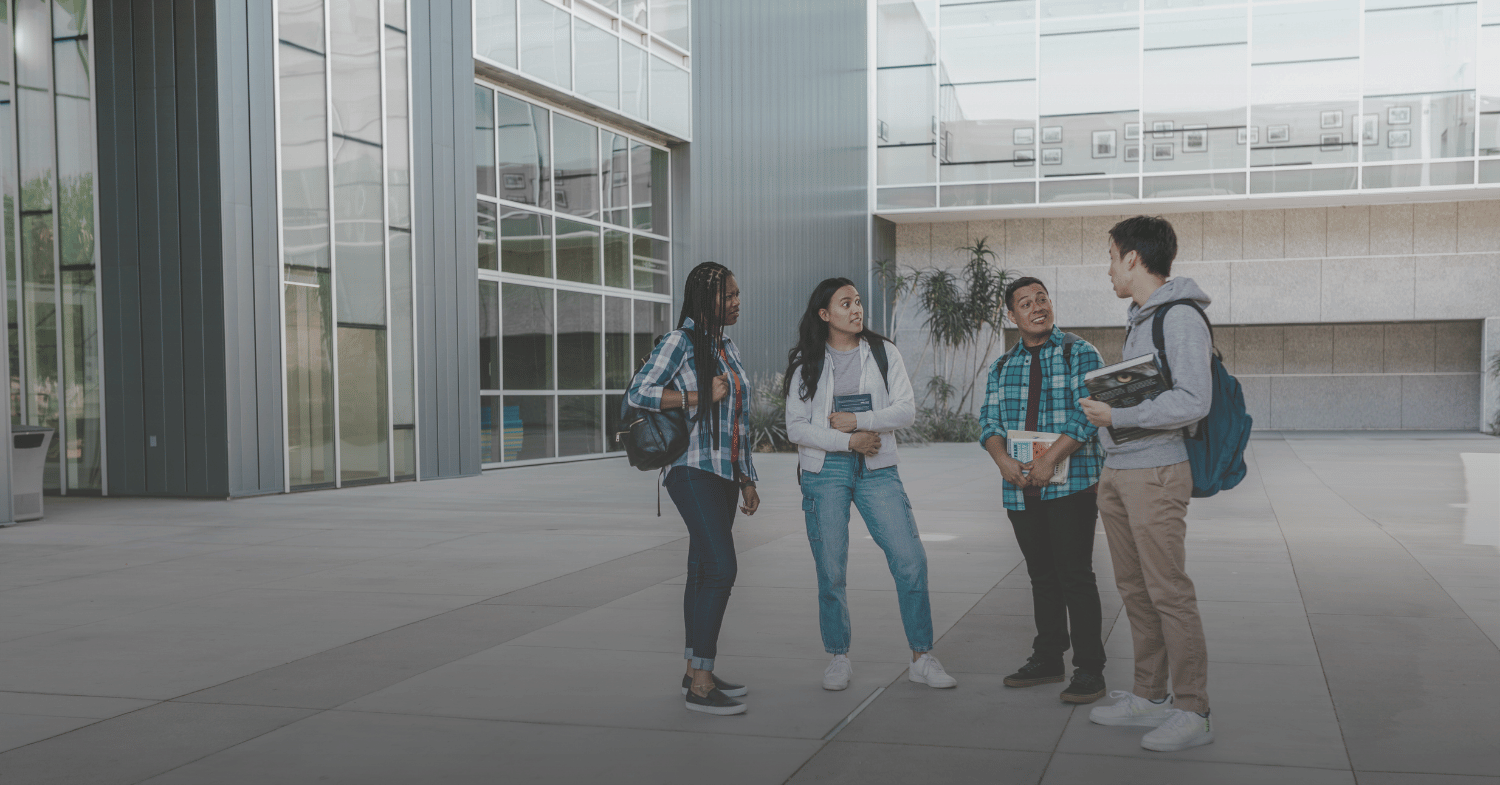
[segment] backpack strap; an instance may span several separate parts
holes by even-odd
[[[1071,375],[1072,371],[1071,364],[1071,357],[1073,345],[1082,339],[1078,336],[1070,332],[1065,332],[1063,336],[1063,355],[1066,372]]]
[[[883,381],[889,393],[889,382],[888,378],[889,364],[889,360],[886,347],[884,341],[870,341],[870,346],[871,352],[879,370]]]
[[[1153,342],[1159,358],[1162,372],[1169,387],[1174,386],[1169,362],[1165,348],[1164,327],[1164,320],[1169,310],[1175,306],[1185,304],[1191,306],[1204,320],[1210,331],[1211,346],[1213,341],[1213,331],[1212,324],[1204,311],[1194,300],[1186,299],[1179,299],[1164,304],[1158,307],[1153,317]]]

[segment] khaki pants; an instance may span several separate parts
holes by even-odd
[[[1175,709],[1208,712],[1206,642],[1198,610],[1194,584],[1185,571],[1185,516],[1192,489],[1191,471],[1187,461],[1169,466],[1129,470],[1103,469],[1098,490],[1098,504],[1111,554],[1116,583],[1131,625],[1135,661],[1134,694],[1153,701],[1166,697],[1169,671]]]

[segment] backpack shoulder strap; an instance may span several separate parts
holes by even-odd
[[[1078,335],[1066,331],[1063,335],[1063,356],[1066,370],[1070,375],[1072,371],[1071,360],[1073,345],[1082,339]]]
[[[1173,385],[1168,356],[1165,350],[1164,325],[1165,317],[1172,307],[1184,304],[1191,306],[1202,317],[1209,328],[1211,343],[1213,339],[1212,325],[1205,312],[1195,301],[1187,299],[1181,299],[1168,302],[1158,307],[1153,317],[1152,335],[1154,345],[1161,362],[1161,370],[1167,381],[1169,387]]]
[[[889,382],[888,378],[889,364],[889,360],[884,340],[870,342],[871,351],[887,390],[889,392]]]

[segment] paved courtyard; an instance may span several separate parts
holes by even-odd
[[[1135,783],[1500,784],[1500,508],[1500,439],[1460,434],[1260,434],[1252,444],[1250,477],[1239,489],[1192,504],[1188,553],[1208,635],[1217,744],[1168,755],[1140,749],[1141,730],[1090,725],[1086,710],[1058,702],[1059,685],[1012,691],[1000,679],[1026,658],[1033,633],[1026,569],[998,505],[998,474],[974,445],[943,445],[903,451],[903,475],[928,547],[938,655],[961,684],[943,692],[905,681],[905,648],[891,578],[856,518],[849,572],[856,677],[847,692],[822,691],[814,574],[789,455],[761,456],[763,511],[736,526],[741,568],[721,639],[719,672],[751,686],[748,714],[723,719],[684,712],[679,693],[685,531],[667,499],[657,519],[651,479],[617,460],[493,472],[478,478],[220,502],[48,498],[46,520],[0,531],[0,783],[288,783]],[[1130,642],[1101,532],[1094,559],[1104,595],[1110,688],[1129,689]]]

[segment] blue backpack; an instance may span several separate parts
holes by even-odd
[[[1243,455],[1249,439],[1253,421],[1246,408],[1241,385],[1224,367],[1220,353],[1216,348],[1211,355],[1212,401],[1209,414],[1197,424],[1196,433],[1188,433],[1185,440],[1193,479],[1192,497],[1203,498],[1237,486],[1246,476],[1247,470]],[[1185,299],[1168,302],[1157,309],[1153,321],[1153,338],[1164,377],[1170,387],[1172,378],[1164,344],[1164,318],[1172,307],[1184,304],[1192,306],[1208,324],[1212,340],[1212,324],[1197,302]]]

